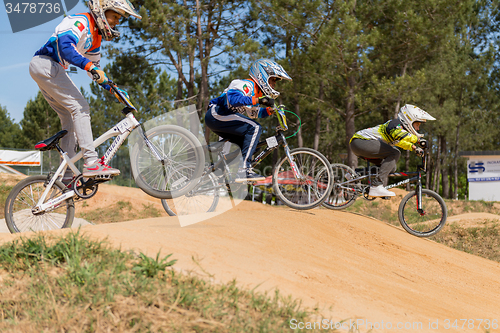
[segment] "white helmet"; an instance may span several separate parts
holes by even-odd
[[[139,19],[143,19],[137,12],[134,7],[129,0],[89,0],[88,5],[91,13],[102,36],[105,40],[109,41],[115,37],[119,37],[120,34],[117,29],[110,26],[106,18],[105,13],[108,10],[112,10],[125,17],[127,17],[131,15]]]
[[[272,88],[269,83],[269,78],[274,77],[279,79],[292,80],[292,79],[286,72],[281,65],[278,64],[274,61],[267,59],[260,59],[254,62],[250,68],[250,77],[257,83],[264,94],[265,95],[275,99],[281,94]]]
[[[409,132],[415,135],[419,138],[423,137],[424,135],[417,132],[413,126],[413,122],[425,122],[428,120],[437,120],[426,112],[418,107],[409,104],[405,104],[400,110],[398,117],[402,124],[405,129]]]

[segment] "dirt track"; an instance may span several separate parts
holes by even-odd
[[[449,248],[431,241],[411,236],[403,230],[373,219],[349,213],[318,209],[310,211],[297,211],[282,207],[273,207],[245,201],[234,209],[182,229],[176,217],[166,217],[84,227],[85,233],[100,238],[106,238],[125,249],[134,249],[153,256],[159,251],[163,254],[173,253],[178,261],[175,266],[179,269],[192,270],[203,276],[209,273],[215,281],[228,281],[236,277],[240,284],[252,288],[256,286],[262,291],[270,291],[277,287],[283,294],[303,299],[303,304],[309,307],[318,306],[325,317],[332,317],[334,321],[360,318],[360,333],[369,331],[366,320],[378,326],[392,324],[392,330],[375,329],[374,332],[481,332],[478,319],[496,319],[500,326],[500,264]],[[473,329],[445,329],[445,319],[457,320],[460,328],[463,323],[459,319],[474,319]],[[16,236],[2,233],[0,241],[7,241]],[[438,329],[429,329],[429,323],[438,321]],[[397,323],[406,324],[408,329],[396,329]],[[192,256],[198,261],[201,268],[193,262]],[[490,332],[500,332],[498,328]]]

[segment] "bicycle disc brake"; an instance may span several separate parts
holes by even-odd
[[[96,194],[98,189],[98,185],[94,179],[93,178],[89,178],[86,180],[84,180],[84,176],[80,175],[74,180],[73,185],[73,189],[78,197],[83,198],[81,199],[86,199],[90,198]]]

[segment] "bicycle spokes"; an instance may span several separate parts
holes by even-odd
[[[417,236],[424,237],[430,236],[436,233],[443,227],[446,220],[447,214],[446,206],[442,198],[436,193],[432,191],[423,189],[420,196],[418,195],[418,191],[411,191],[402,201],[399,210],[399,216],[402,226],[410,233]]]

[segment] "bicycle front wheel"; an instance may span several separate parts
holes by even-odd
[[[398,212],[399,220],[403,228],[412,235],[420,237],[428,237],[434,235],[444,227],[447,217],[447,208],[445,202],[436,192],[422,188],[422,197],[421,199],[422,207],[421,211],[417,209],[417,204],[418,196],[416,191],[412,191],[404,197],[400,204]]]
[[[358,191],[361,187],[361,181],[355,181],[347,182],[356,177],[355,171],[351,168],[342,164],[332,164],[333,180],[334,178],[332,190],[323,204],[327,208],[335,210],[339,210],[344,209],[352,205],[358,197]]]
[[[32,210],[38,203],[46,187],[47,176],[32,176],[21,181],[14,187],[7,198],[5,206],[5,218],[7,226],[11,233],[60,229],[70,227],[73,222],[75,209],[72,197],[60,203],[57,207],[39,214],[33,214]],[[45,201],[46,202],[61,195],[66,189],[63,183],[56,181],[50,190]]]
[[[163,125],[151,129],[145,134],[153,146],[153,151],[142,138],[133,148],[131,155],[131,162],[134,178],[139,188],[151,196],[161,199],[169,199],[182,196],[194,188],[202,174],[205,160],[203,149],[198,139],[189,131],[179,126],[171,125]],[[157,154],[163,161],[158,160]]]
[[[219,201],[219,188],[217,178],[213,173],[210,173],[203,177],[193,190],[192,190],[185,195],[174,199],[168,203],[166,199],[161,200],[163,206],[166,212],[171,216],[185,215],[209,212],[213,212],[216,208]]]
[[[289,151],[297,168],[296,170],[286,155],[273,169],[273,188],[279,199],[289,207],[300,210],[311,209],[320,205],[325,201],[331,191],[333,180],[330,164],[326,158],[320,153],[312,149],[306,148],[300,148]],[[295,177],[297,169],[304,176],[300,179]]]

